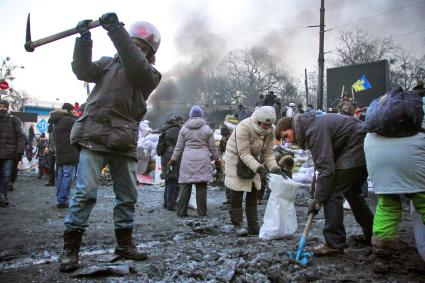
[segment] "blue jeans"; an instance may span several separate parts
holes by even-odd
[[[127,229],[133,227],[135,208],[137,200],[136,175],[137,161],[133,158],[121,156],[109,153],[98,152],[82,149],[80,153],[80,160],[78,168],[76,187],[69,205],[68,214],[65,219],[65,229],[83,229],[87,227],[90,214],[96,202],[98,185],[104,161],[108,164],[111,174],[115,196],[115,205],[113,209],[113,217],[115,229]]]
[[[60,165],[57,169],[57,180],[56,184],[57,192],[56,190],[57,203],[60,204],[64,204],[68,202],[71,186],[75,176],[75,173],[74,173],[76,165]]]
[[[168,210],[175,210],[176,205],[179,192],[179,187],[176,180],[173,181],[165,181],[164,200],[164,207]]]
[[[0,194],[7,195],[7,189],[12,173],[14,164],[14,160],[10,159],[0,159]]]

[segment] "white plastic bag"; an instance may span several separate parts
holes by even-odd
[[[300,184],[288,178],[286,179],[280,175],[274,174],[270,174],[269,185],[271,192],[265,212],[263,224],[260,229],[259,238],[267,240],[280,239],[287,235],[293,234],[297,228],[297,224],[296,211],[294,203],[297,191],[300,186]]]
[[[313,177],[313,172],[302,172],[298,173],[293,173],[292,177],[295,182],[306,182],[304,183],[310,182],[311,184]]]
[[[424,261],[425,261],[425,226],[422,222],[421,216],[414,208],[414,207],[412,200],[410,204],[411,208],[411,211],[412,221],[414,232],[416,243],[416,245],[418,252],[421,256]]]

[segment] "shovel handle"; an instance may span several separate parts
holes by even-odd
[[[310,213],[305,227],[304,230],[303,234],[306,239],[312,224],[315,214],[314,211],[313,213]]]
[[[31,52],[37,47],[53,42],[58,40],[78,33],[78,32],[75,27],[70,29],[66,30],[38,40],[34,41],[27,42],[25,43],[25,47],[26,51]],[[99,26],[100,26],[100,24],[99,20],[96,20],[89,23],[88,26],[89,29],[95,28]]]

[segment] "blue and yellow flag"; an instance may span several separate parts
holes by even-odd
[[[372,86],[368,80],[367,79],[365,75],[363,74],[352,86],[353,89],[357,92],[365,90],[372,88]]]

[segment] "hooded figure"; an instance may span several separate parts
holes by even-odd
[[[267,171],[265,167],[259,162],[260,156],[269,171],[275,173],[282,173],[273,155],[272,150],[274,137],[273,132],[272,125],[276,120],[275,109],[271,106],[263,106],[256,109],[249,119],[248,118],[239,123],[231,135],[227,143],[225,155],[225,187],[231,190],[231,197],[230,214],[231,220],[235,227],[235,233],[239,236],[245,236],[249,233],[258,235],[259,229],[257,215],[257,207],[256,198],[257,190],[261,189],[260,175],[265,178]],[[237,171],[237,164],[239,157],[253,172],[257,172],[253,179],[243,179],[238,176]],[[248,231],[243,227],[242,198],[246,191],[246,214],[248,225]]]
[[[171,159],[169,163],[172,166],[176,165],[178,160],[181,160],[178,183],[182,185],[180,189],[180,193],[177,206],[177,215],[181,217],[187,215],[188,204],[190,199],[192,184],[196,184],[196,193],[197,211],[199,216],[205,216],[207,209],[207,183],[213,181],[211,162],[211,156],[215,161],[217,169],[221,169],[221,163],[216,144],[215,144],[213,132],[204,119],[204,114],[202,109],[198,106],[193,106],[190,112],[190,119],[184,125],[180,131],[176,145]]]

